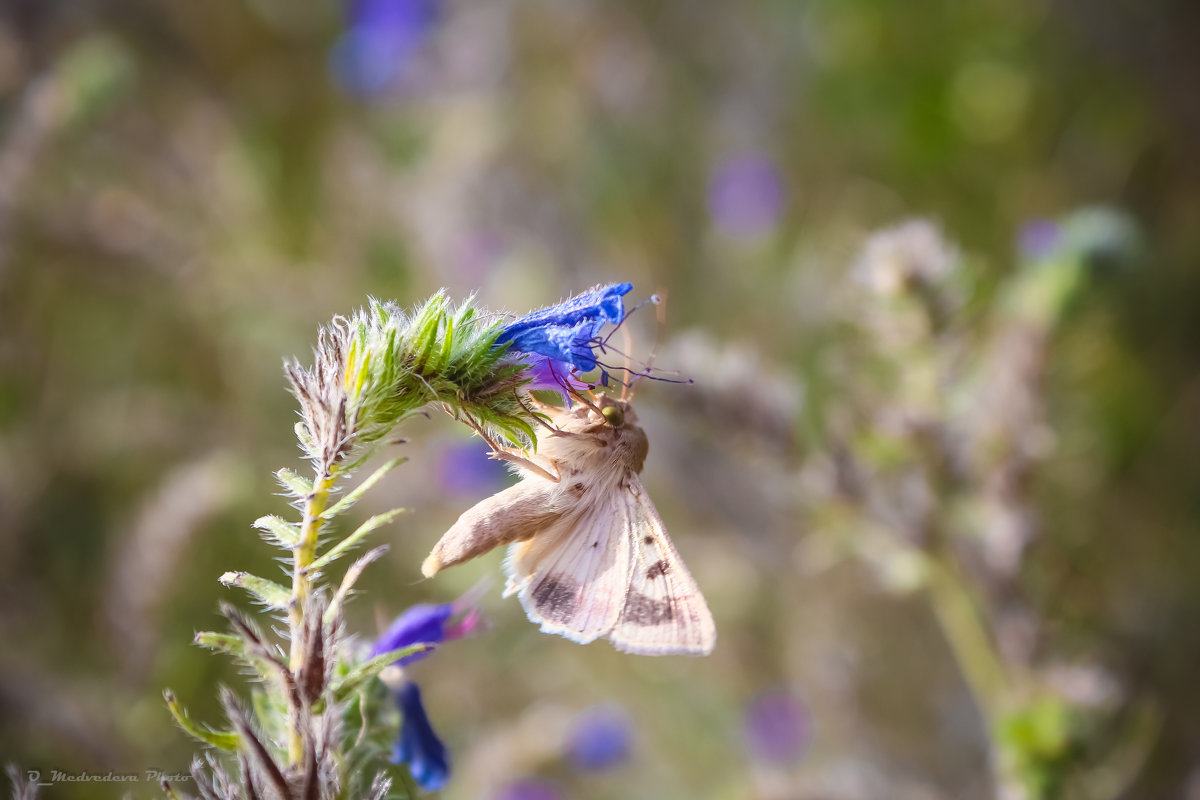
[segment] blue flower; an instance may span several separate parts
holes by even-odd
[[[751,754],[763,762],[783,763],[796,758],[802,753],[809,737],[809,719],[801,703],[785,688],[775,687],[761,692],[747,707],[744,720],[744,734],[747,747]]]
[[[405,75],[420,49],[433,35],[441,15],[438,0],[356,0],[350,7],[350,24],[331,54],[331,67],[337,80],[348,90],[357,94],[371,96],[385,91]]]
[[[375,643],[368,656],[372,658],[394,650],[420,643],[437,644],[446,639],[445,624],[453,612],[452,604],[419,604],[408,609],[395,620],[388,629]],[[427,649],[404,657],[394,662],[398,666],[404,666],[427,656],[433,650]]]
[[[511,343],[511,350],[539,355],[584,372],[595,369],[597,365],[595,350],[601,328],[608,323],[620,323],[624,318],[623,296],[633,289],[631,283],[621,283],[596,288],[575,296],[557,305],[530,313],[509,324],[496,340],[497,344]]]
[[[394,693],[394,697],[403,716],[399,738],[394,748],[392,762],[407,764],[413,778],[422,790],[431,792],[441,789],[449,778],[449,762],[447,750],[433,729],[426,715],[419,690],[415,683],[407,682]]]
[[[408,609],[395,620],[388,629],[373,645],[368,657],[373,658],[393,650],[420,643],[433,645],[463,637],[476,629],[480,620],[479,612],[474,606],[475,592],[469,592],[453,604],[419,604]],[[397,660],[394,665],[403,667],[423,658],[432,652],[432,648],[413,653]]]
[[[425,712],[418,687],[405,676],[397,687],[390,678],[386,681],[392,688],[394,698],[403,716],[398,740],[393,751],[393,762],[407,764],[414,779],[424,791],[435,791],[444,785],[450,775],[447,750],[434,731]],[[475,603],[487,584],[480,584],[453,603],[436,605],[422,604],[411,607],[398,617],[389,628],[373,645],[370,654],[372,658],[410,645],[422,643],[436,644],[466,636],[477,628],[481,618]],[[397,659],[393,666],[402,667],[427,656],[432,648]]]
[[[629,718],[622,710],[613,707],[599,706],[584,712],[576,721],[567,743],[567,752],[571,760],[578,768],[586,770],[604,770],[617,766],[629,758],[632,748],[632,734]]]

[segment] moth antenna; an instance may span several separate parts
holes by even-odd
[[[593,402],[592,398],[581,393],[573,389],[570,389],[571,396],[578,400],[599,415],[602,415],[601,409]]]
[[[626,373],[631,372],[632,358],[632,335],[627,327],[621,325],[623,336],[623,340],[625,351],[625,358],[624,369]],[[622,383],[621,400],[627,402],[632,398],[626,396],[630,391],[633,382],[628,383]]]
[[[649,302],[656,306],[655,313],[656,319],[655,340],[650,352],[643,364],[643,369],[631,377],[627,386],[628,397],[623,399],[631,402],[633,398],[634,386],[641,378],[649,376],[653,368],[653,364],[661,347],[666,320],[666,304],[667,296],[665,290],[661,290],[653,294],[645,302]]]

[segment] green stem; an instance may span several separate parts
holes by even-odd
[[[322,519],[335,479],[331,471],[316,474],[313,483],[313,489],[306,499],[299,541],[293,549],[293,584],[289,618],[290,626],[290,669],[295,676],[303,667],[306,654],[304,648],[305,608],[310,592],[310,567],[315,558]],[[299,708],[293,708],[289,745],[289,763],[295,767],[303,760],[305,741],[298,724],[301,717]],[[298,699],[290,698],[289,703],[297,703]]]
[[[976,599],[972,594],[956,564],[951,561],[952,556],[943,553],[930,559],[929,585],[933,608],[944,634],[988,728],[989,738],[993,739],[1004,709],[1003,704],[1010,695],[1010,677],[996,648],[990,631],[984,620]],[[992,766],[999,771],[1000,765],[996,764]]]

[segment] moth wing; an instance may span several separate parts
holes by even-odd
[[[705,655],[712,651],[716,638],[715,624],[703,596],[668,536],[661,518],[637,476],[631,473],[628,490],[620,494],[630,526],[628,535],[633,553],[631,577],[624,608],[609,637],[616,647],[625,652],[648,655],[684,654]]]
[[[578,643],[586,644],[610,632],[621,614],[629,581],[631,549],[627,531],[628,524],[623,506],[607,497],[597,497],[594,502],[581,504],[579,513],[565,516],[534,538],[511,546],[505,564],[508,581],[505,596],[516,593],[530,620],[541,625],[542,632],[561,635]]]
[[[501,545],[528,539],[554,524],[564,513],[552,501],[554,484],[540,479],[526,479],[482,501],[463,513],[455,523],[440,539],[422,565],[423,575],[430,577],[445,568],[479,556]]]

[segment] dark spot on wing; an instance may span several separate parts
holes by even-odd
[[[569,490],[572,495],[577,498],[581,497],[584,493],[585,489],[585,484],[581,482],[577,482],[572,485]]]
[[[658,625],[672,620],[674,616],[674,610],[669,600],[658,601],[641,594],[631,593],[628,598],[622,614],[622,620],[631,624],[648,627]]]
[[[654,543],[654,537],[650,535],[644,536],[643,542],[648,545]]]
[[[547,620],[555,622],[565,622],[571,618],[575,610],[578,601],[575,582],[562,576],[549,575],[533,589],[532,598],[539,613]]]
[[[664,560],[660,560],[648,568],[646,572],[646,579],[652,579],[664,575],[670,570],[670,564]]]
[[[599,546],[599,542],[598,541],[594,541],[591,546],[592,548],[596,548]]]

